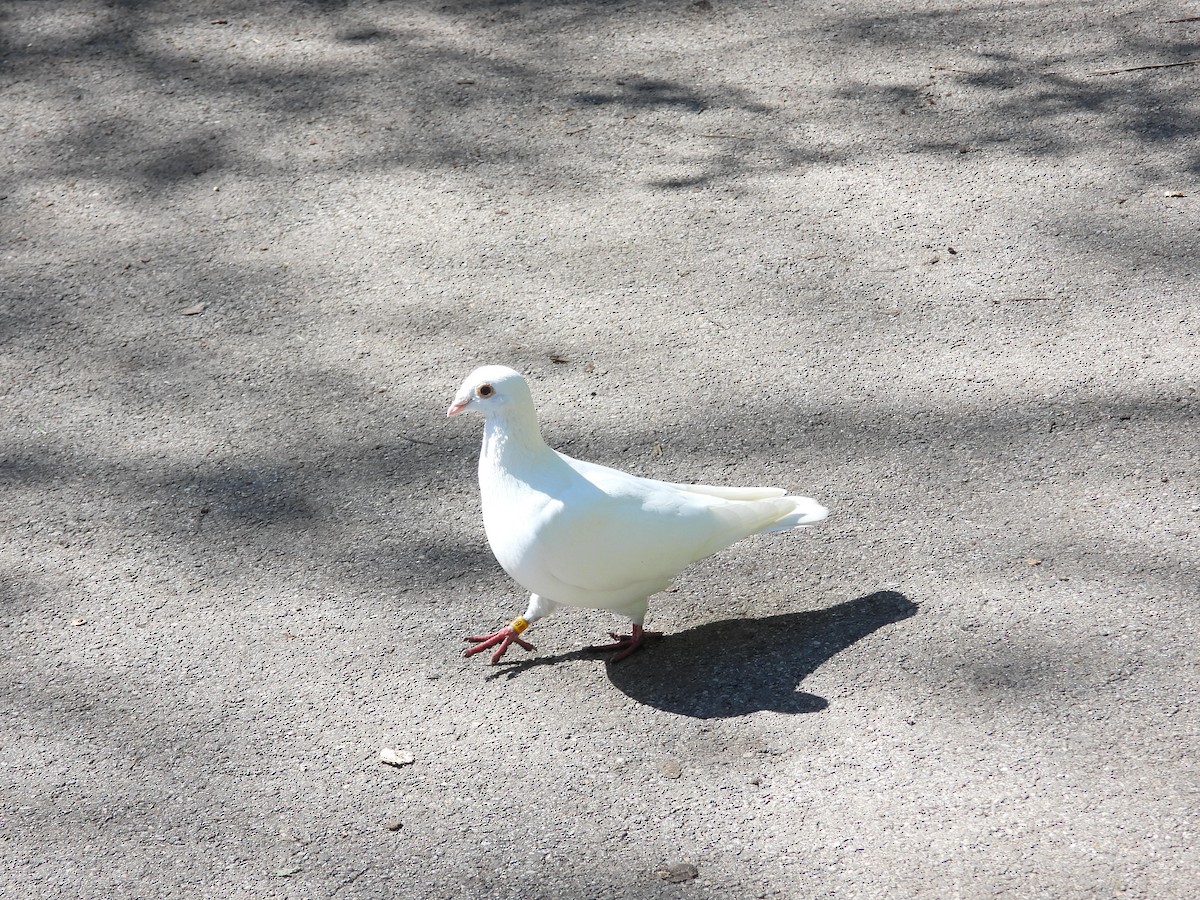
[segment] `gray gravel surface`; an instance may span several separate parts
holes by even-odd
[[[385,898],[1189,897],[1200,882],[1196,700],[1200,458],[1197,331],[1200,246],[1200,66],[1141,68],[1200,59],[1195,3],[923,2],[114,2],[0,2],[0,391],[0,894],[7,898]],[[691,569],[650,610],[665,639],[615,668],[582,649],[621,622],[599,612],[564,611],[528,632],[539,648],[497,667],[460,657],[463,635],[493,629],[523,610],[524,598],[489,556],[473,479],[480,425],[443,415],[462,377],[481,362],[512,364],[531,379],[548,441],[576,456],[671,480],[780,485],[818,497],[835,511],[820,529],[746,541]]]

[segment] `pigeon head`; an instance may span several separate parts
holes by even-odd
[[[476,369],[464,381],[447,412],[449,418],[466,411],[475,411],[487,416],[500,414],[515,407],[532,406],[531,394],[524,377],[511,368],[497,365],[488,365]]]

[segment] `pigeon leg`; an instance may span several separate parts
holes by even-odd
[[[601,652],[615,650],[621,651],[610,661],[616,663],[626,658],[639,649],[643,641],[661,637],[663,632],[647,631],[639,624],[633,624],[631,635],[622,635],[611,631],[609,635],[615,639],[615,643],[588,647],[589,650]]]
[[[469,657],[494,646],[499,645],[491,657],[491,664],[497,664],[512,643],[516,643],[527,651],[532,651],[536,649],[534,645],[520,638],[519,634],[525,630],[531,624],[523,617],[518,617],[513,622],[501,629],[490,634],[464,637],[465,641],[476,644],[464,652],[463,657]]]
[[[521,639],[519,635],[535,622],[552,613],[559,606],[555,602],[536,594],[531,594],[525,613],[515,619],[507,626],[493,633],[467,637],[463,640],[476,644],[464,652],[464,657],[469,657],[484,650],[499,645],[491,657],[491,663],[496,664],[503,656],[511,644],[515,642],[527,651],[536,651],[535,646]]]

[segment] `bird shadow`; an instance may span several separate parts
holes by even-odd
[[[919,606],[897,591],[877,591],[825,609],[784,614],[755,619],[731,619],[708,623],[663,638],[623,662],[606,666],[611,683],[635,701],[671,713],[701,719],[736,717],[763,710],[793,714],[817,712],[828,707],[827,699],[799,690],[799,684],[826,661],[881,628],[913,616]],[[595,652],[585,649],[569,653],[515,662],[490,677],[512,677],[532,667],[595,657]]]

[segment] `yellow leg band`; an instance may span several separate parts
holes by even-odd
[[[510,624],[510,626],[513,630],[515,634],[519,635],[528,628],[530,623],[523,617],[517,616]]]

